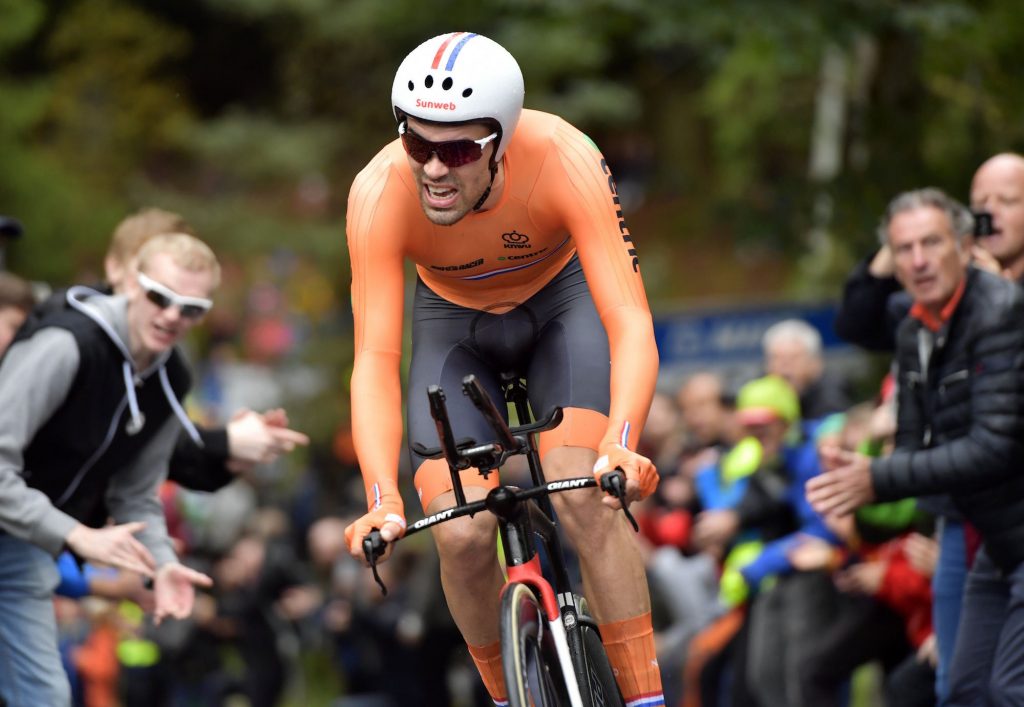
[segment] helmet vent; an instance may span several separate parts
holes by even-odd
[[[424,80],[424,84],[427,89],[431,88],[433,84],[433,79],[432,75],[427,75],[425,79]]]
[[[408,90],[412,91],[413,89],[414,91],[414,85],[412,81],[410,80],[407,85],[408,85]]]
[[[471,88],[466,88],[462,93],[463,97],[467,98],[473,93],[473,89]]]
[[[452,87],[453,81],[451,77],[446,77],[442,83],[442,88],[447,91]]]

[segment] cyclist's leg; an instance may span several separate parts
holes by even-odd
[[[559,427],[541,435],[541,452],[546,476],[551,479],[590,475],[597,456],[596,448],[605,431],[609,403],[610,359],[607,338],[579,268],[567,267],[564,273],[530,302],[542,325],[528,373],[531,404],[539,416],[556,404],[565,408],[565,419]],[[602,636],[626,703],[649,705],[663,704],[659,669],[657,665],[645,568],[634,534],[623,515],[600,502],[600,492],[594,489],[553,496],[559,519],[579,555],[584,586],[589,604],[601,627]]]
[[[636,545],[635,535],[621,513],[612,510],[600,502],[599,491],[558,494],[556,505],[559,520],[579,555],[585,594],[599,626],[609,659],[616,671],[616,677],[627,704],[648,705],[663,704],[660,672],[657,661],[644,563]],[[545,474],[550,479],[587,475],[596,459],[596,451],[578,447],[555,447],[544,456]]]
[[[469,336],[479,313],[448,303],[420,283],[417,288],[413,322],[413,351],[407,400],[408,424],[410,445],[417,442],[431,448],[438,445],[437,429],[430,415],[426,390],[429,385],[440,384],[446,394],[446,404],[456,437],[472,437],[478,441],[490,440],[495,435],[461,390],[461,379],[468,374],[476,374],[494,400],[502,400],[496,376],[481,360]],[[440,558],[441,582],[451,614],[468,645],[488,692],[496,702],[506,699],[498,642],[498,597],[504,579],[498,562],[495,519],[489,514],[483,513],[438,525],[433,531]],[[448,466],[444,460],[426,460],[411,451],[417,493],[426,513],[431,514],[455,505]],[[460,473],[468,500],[481,499],[499,480],[495,472],[485,481],[474,468]]]
[[[502,671],[498,630],[499,624],[498,600],[504,577],[498,562],[495,520],[489,513],[480,513],[473,518],[465,517],[436,526],[433,532],[439,555],[441,584],[452,616],[464,639],[488,692],[496,703],[504,702],[507,696]],[[427,515],[455,505],[454,494],[449,491],[437,496],[424,507]],[[487,493],[481,486],[465,486],[467,500],[477,500]],[[420,472],[435,476],[440,473],[447,475],[447,469],[425,469],[421,467]]]

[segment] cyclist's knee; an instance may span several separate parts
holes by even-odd
[[[463,518],[437,526],[433,530],[438,551],[442,561],[459,567],[470,568],[487,563],[496,562],[497,554],[496,524],[488,514],[478,514],[475,519]]]
[[[605,538],[611,533],[616,532],[617,511],[613,511],[601,502],[600,493],[592,489],[588,489],[558,494],[552,497],[558,519],[575,546],[580,547],[591,545],[601,546]]]

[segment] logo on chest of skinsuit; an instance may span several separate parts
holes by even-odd
[[[529,242],[529,237],[525,234],[513,230],[502,234],[502,239],[504,242],[503,248],[507,249],[517,249],[532,248]]]
[[[498,256],[497,261],[512,261],[533,258],[542,254],[549,250],[546,246],[538,251],[519,254],[515,254],[506,256]]]
[[[429,269],[445,272],[466,270],[481,266],[484,262],[484,258],[479,258],[475,260],[467,263],[455,265],[429,265]]]

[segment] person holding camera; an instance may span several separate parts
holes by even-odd
[[[970,251],[973,265],[1018,282],[1024,281],[1024,156],[1013,153],[1000,153],[986,160],[973,175],[969,202],[974,216],[973,241]],[[834,326],[838,335],[849,342],[874,351],[894,351],[896,328],[910,310],[912,301],[895,277],[893,255],[888,245],[884,245],[858,265],[847,279]],[[923,501],[922,506],[937,517],[937,535],[940,545],[940,556],[933,578],[933,617],[939,658],[936,679],[937,694],[941,705],[948,694],[948,669],[953,657],[971,546],[975,545],[976,535],[947,497],[935,496]]]
[[[970,205],[975,217],[974,234],[975,239],[971,254],[974,265],[1024,284],[1024,156],[1014,153],[1000,153],[986,160],[973,175],[970,193]],[[911,301],[895,278],[893,257],[888,245],[884,245],[859,263],[847,279],[834,325],[837,334],[846,341],[873,351],[892,352],[895,347],[895,329],[911,307]]]
[[[940,694],[940,705],[1024,704],[1024,530],[1024,478],[1019,474],[1024,457],[1024,325],[1024,292],[1013,281],[972,266],[968,249],[975,220],[967,209],[938,190],[924,189],[901,194],[889,204],[880,231],[893,253],[897,277],[914,301],[908,316],[898,326],[896,356],[898,401],[896,447],[891,455],[877,459],[832,448],[821,451],[830,470],[806,482],[807,499],[818,514],[844,516],[869,503],[944,493],[977,532],[981,543],[969,565],[949,679],[948,697]],[[1006,223],[997,217],[993,226],[998,229]]]

